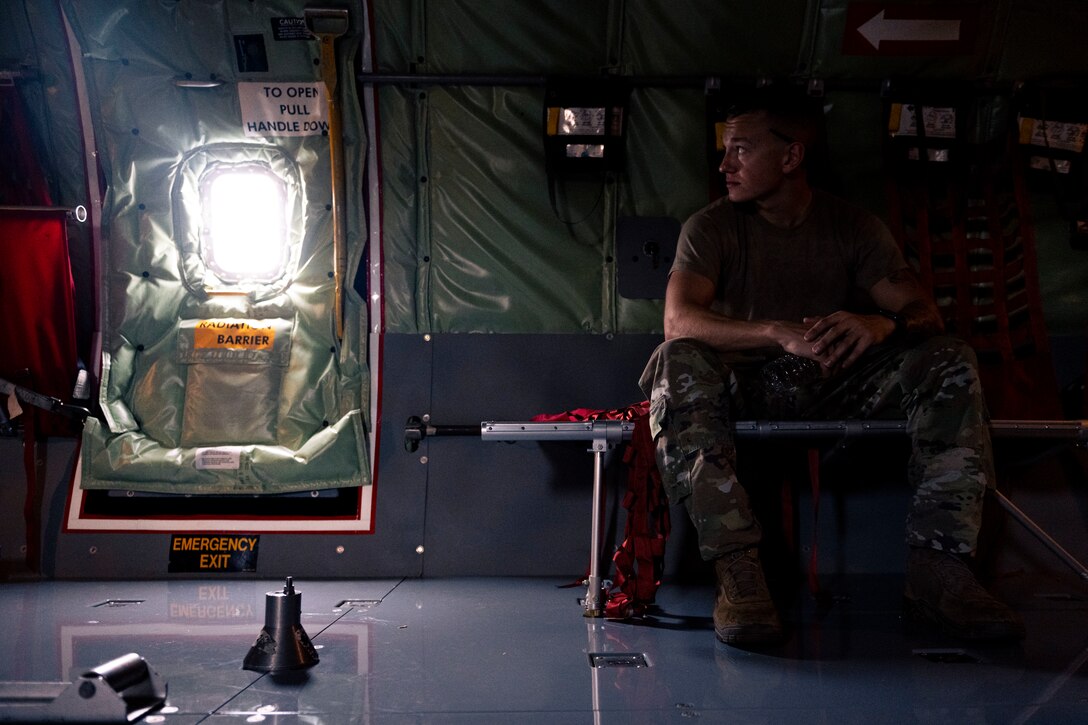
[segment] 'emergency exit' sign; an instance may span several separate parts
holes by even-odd
[[[913,4],[872,2],[852,2],[847,6],[842,51],[844,55],[906,56],[945,56],[970,54],[973,49],[979,22],[979,9],[977,5],[965,5],[946,3]]]
[[[172,534],[170,541],[168,572],[176,573],[256,572],[257,568],[258,547],[260,536],[254,535],[213,534]]]

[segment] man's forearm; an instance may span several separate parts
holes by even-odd
[[[739,320],[702,308],[690,307],[667,316],[665,320],[665,335],[667,339],[686,337],[697,339],[714,348],[723,351],[737,351],[781,346],[781,338],[776,332],[776,322]]]
[[[900,334],[905,341],[917,341],[943,333],[945,329],[943,321],[936,306],[926,300],[915,300],[904,305],[897,313],[902,321]]]

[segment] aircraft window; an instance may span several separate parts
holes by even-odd
[[[199,300],[215,294],[245,295],[257,302],[280,294],[293,282],[306,229],[305,192],[298,164],[279,147],[251,143],[237,144],[221,143],[197,147],[186,154],[175,168],[170,192],[173,223],[173,239],[180,254],[180,268],[186,288]]]
[[[201,256],[208,267],[221,281],[228,284],[269,283],[283,275],[288,258],[287,184],[268,167],[260,164],[249,163],[234,165],[220,165],[211,169],[200,182],[201,211]]]

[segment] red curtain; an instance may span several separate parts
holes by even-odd
[[[61,209],[39,209],[53,204],[18,87],[0,85],[0,126],[5,130],[0,139],[0,203],[0,245],[0,377],[39,392],[68,402],[74,382],[77,360],[73,286],[66,230],[66,212]],[[52,435],[78,436],[79,424],[24,405],[27,427],[40,437]]]
[[[69,256],[65,209],[51,209],[52,201],[18,90],[13,86],[0,87],[0,174],[0,221],[0,377],[52,397],[69,402],[76,374],[77,354],[74,307],[74,289]],[[42,470],[37,461],[43,457],[47,436],[79,436],[81,424],[24,404],[21,417],[24,427],[23,457],[27,480],[27,492],[24,510],[27,544],[26,561],[32,572],[41,569]]]
[[[43,394],[69,402],[75,379],[77,361],[72,278],[69,263],[65,213],[61,211],[0,210],[0,377]],[[41,436],[56,435],[77,435],[78,423],[24,405],[25,415],[34,415],[35,431]]]

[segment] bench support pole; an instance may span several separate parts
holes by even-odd
[[[589,440],[591,445],[589,452],[593,453],[593,479],[590,560],[586,594],[584,600],[584,617],[603,617],[605,595],[600,571],[603,543],[601,519],[604,490],[604,454],[611,447],[632,437],[635,423],[630,421],[600,419],[592,421],[520,422],[500,422],[484,421],[480,427],[480,437],[485,440],[514,441],[520,440],[549,441]]]
[[[1058,542],[1041,528],[1006,496],[995,488],[987,492],[996,496],[997,500],[1006,511],[1075,572],[1084,581],[1088,582],[1088,569]]]
[[[584,617],[603,617],[603,603],[604,595],[600,571],[603,537],[601,518],[603,491],[604,452],[595,447],[592,451],[594,457],[593,494],[589,573],[587,579],[587,590],[584,601]]]

